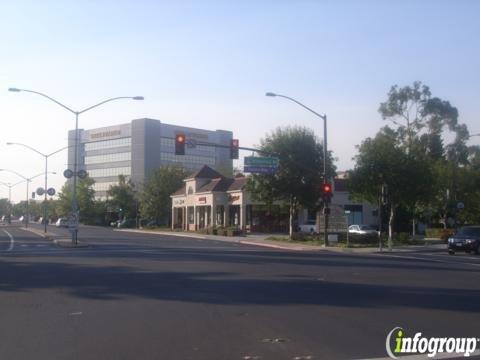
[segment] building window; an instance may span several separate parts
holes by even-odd
[[[105,149],[118,147],[131,146],[131,140],[130,136],[125,138],[121,138],[117,139],[109,140],[98,141],[85,143],[85,151],[87,151]]]
[[[194,211],[194,207],[191,206],[187,208],[188,218],[188,224],[194,224],[194,215],[195,217]]]
[[[112,185],[113,186],[118,185],[118,182],[116,181],[114,182],[102,182],[94,183],[93,186],[92,186],[95,192],[106,191],[108,191]]]
[[[100,155],[92,156],[86,156],[85,159],[85,164],[89,164],[106,163],[110,162],[129,161],[131,160],[131,152],[124,152],[122,153],[117,153]]]
[[[126,176],[131,175],[131,167],[119,167],[115,168],[95,169],[88,170],[88,172],[89,176],[93,178],[106,177],[111,177],[120,175],[124,175]]]

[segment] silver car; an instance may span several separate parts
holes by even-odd
[[[378,232],[374,227],[367,225],[350,225],[348,229],[349,235],[366,236],[378,236]]]

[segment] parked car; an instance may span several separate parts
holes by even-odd
[[[373,226],[365,225],[350,225],[348,229],[348,231],[349,235],[365,237],[374,236],[378,236],[378,232]]]
[[[117,222],[117,227],[120,228],[132,228],[136,227],[136,220],[134,219],[124,219],[124,220]]]
[[[40,217],[38,221],[38,223],[43,224],[49,224],[49,220],[47,219],[42,218],[44,217]]]
[[[449,254],[453,255],[457,251],[464,251],[468,253],[473,252],[478,255],[480,251],[480,226],[466,226],[460,228],[454,235],[448,238],[448,250]]]
[[[299,225],[298,230],[300,232],[314,234],[317,232],[316,225],[316,221],[314,220],[308,220],[306,223]]]
[[[58,218],[58,219],[55,224],[56,227],[68,227],[68,220],[65,218]]]

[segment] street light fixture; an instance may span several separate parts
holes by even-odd
[[[78,214],[77,193],[77,177],[78,138],[78,119],[79,115],[103,104],[113,101],[123,99],[144,100],[144,96],[122,97],[116,97],[107,99],[96,104],[79,111],[76,111],[65,105],[53,98],[43,93],[31,90],[16,88],[9,88],[8,90],[12,92],[27,92],[39,95],[48,99],[53,102],[62,107],[71,113],[75,115],[75,131],[74,154],[73,184],[72,214],[75,214],[76,218],[79,218]],[[77,244],[78,228],[72,231],[72,242],[75,246]]]
[[[6,184],[7,183],[0,182],[1,184],[9,187],[9,203],[11,200],[11,187],[12,187],[23,182],[25,180],[27,184],[26,189],[26,216],[25,227],[28,227],[29,217],[29,183],[35,178],[44,175],[44,173],[43,172],[28,178],[21,174],[15,171],[6,169],[0,169],[0,171],[4,171],[9,172],[15,174],[23,179],[23,180],[20,181],[12,185]],[[44,219],[46,219],[46,202],[44,205]],[[50,174],[56,174],[56,172],[50,172]],[[45,233],[46,231],[46,224],[45,226]],[[46,177],[46,172],[45,175]]]
[[[327,183],[328,178],[327,175],[327,114],[322,115],[313,110],[300,102],[290,97],[284,95],[278,94],[272,92],[268,92],[264,95],[271,97],[281,97],[289,100],[299,105],[310,112],[319,117],[323,120],[324,128],[323,161],[323,169],[324,183]],[[327,248],[328,244],[328,221],[329,211],[328,207],[329,203],[329,199],[324,202],[324,243]]]
[[[44,219],[46,219],[47,215],[47,193],[48,187],[47,185],[48,181],[47,177],[48,171],[48,158],[53,155],[59,152],[68,148],[69,148],[69,146],[63,147],[51,153],[47,154],[45,154],[34,148],[28,145],[21,143],[11,142],[7,142],[7,145],[17,145],[22,146],[33,151],[42,156],[45,158],[45,170],[44,175],[45,173],[44,202],[44,209],[43,213],[44,215]],[[45,221],[44,228],[44,233],[47,233],[47,225]]]

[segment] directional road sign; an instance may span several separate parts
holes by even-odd
[[[279,159],[274,157],[257,157],[251,156],[244,158],[244,172],[252,173],[267,174],[274,174],[278,167]]]

